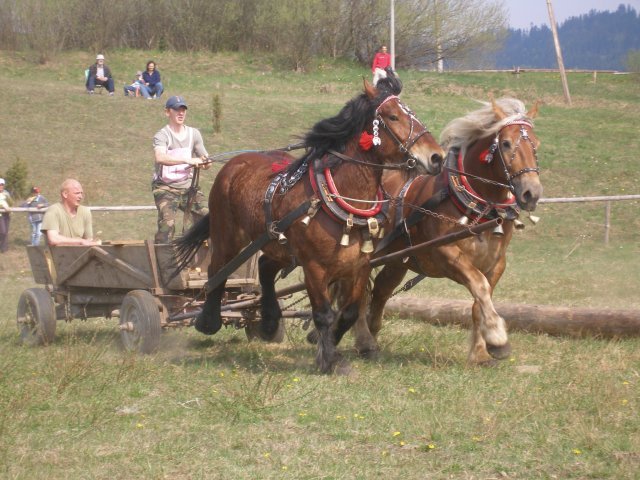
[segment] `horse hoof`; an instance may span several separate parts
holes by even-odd
[[[491,356],[495,359],[501,360],[508,358],[511,354],[511,347],[509,342],[501,346],[497,346],[489,344],[487,344],[487,350]]]
[[[380,354],[379,348],[375,347],[368,347],[364,348],[357,348],[357,352],[358,356],[364,359],[369,360],[375,360],[379,358],[379,354]]]
[[[341,359],[335,366],[333,372],[334,370],[334,374],[342,376],[348,376],[350,375],[352,371],[351,364],[347,361],[343,359]]]
[[[210,321],[205,318],[201,315],[198,315],[194,324],[195,329],[201,333],[208,335],[212,335],[218,332],[222,325],[221,320],[215,321]]]
[[[307,338],[308,343],[315,345],[318,343],[319,335],[317,330],[313,329],[308,333],[306,338]]]

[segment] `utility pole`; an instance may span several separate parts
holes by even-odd
[[[395,0],[390,0],[390,49],[391,63],[391,67],[395,72],[395,19],[394,6]]]
[[[553,9],[551,0],[547,0],[547,4],[551,26],[554,42],[559,70],[561,76],[565,100],[570,107],[571,105],[571,101],[566,74],[562,57],[561,49],[558,36],[556,23]]]

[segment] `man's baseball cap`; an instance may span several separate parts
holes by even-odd
[[[105,58],[103,54],[99,54],[96,56],[96,60],[104,60]]]
[[[173,109],[176,110],[182,107],[187,108],[188,108],[186,103],[183,97],[179,96],[173,96],[168,99],[166,103],[165,108],[169,109]]]
[[[5,184],[5,180],[2,178],[0,178],[0,184],[3,185]]]

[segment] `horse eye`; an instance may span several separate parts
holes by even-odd
[[[398,116],[394,115],[392,115],[389,117],[391,121],[398,121],[399,117],[398,119]]]
[[[502,148],[506,150],[510,149],[511,147],[511,142],[507,140],[503,140],[502,143]]]

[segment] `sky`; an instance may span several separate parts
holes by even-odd
[[[620,4],[632,6],[640,14],[640,0],[552,0],[552,5],[555,18],[558,25],[562,24],[566,20],[570,17],[586,14],[591,10],[602,11],[616,11]],[[516,29],[528,29],[533,25],[537,26],[544,25],[550,26],[547,4],[547,0],[503,0],[509,11],[509,27]]]

